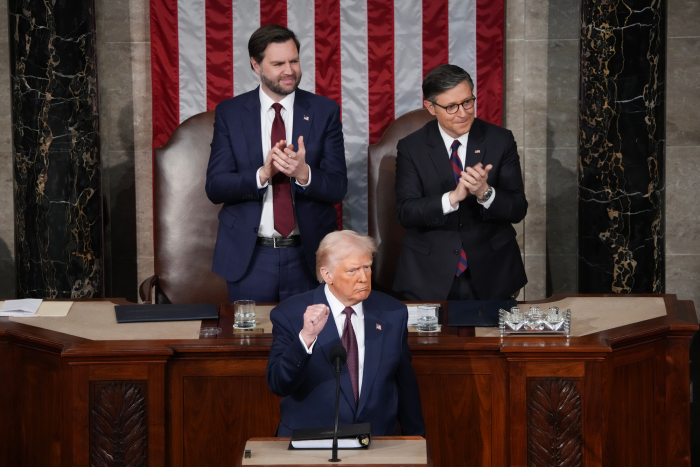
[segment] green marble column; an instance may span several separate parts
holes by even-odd
[[[101,176],[99,149],[97,82],[95,50],[94,4],[92,0],[59,0],[53,1],[9,0],[14,167],[15,195],[15,218],[18,297],[57,298],[103,297],[103,236]]]

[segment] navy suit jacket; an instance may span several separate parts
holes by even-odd
[[[455,275],[460,248],[464,247],[472,279],[479,299],[506,299],[528,282],[512,223],[518,223],[525,217],[528,205],[525,195],[517,147],[512,132],[475,118],[470,130],[466,153],[465,167],[474,167],[479,161],[485,166],[492,164],[487,181],[497,192],[489,209],[484,209],[471,194],[461,202],[457,211],[445,216],[442,209],[442,195],[455,189],[454,176],[448,153],[435,119],[398,142],[397,149],[395,188],[399,221],[407,230],[403,241],[393,288],[408,300],[443,300],[447,298]]]
[[[339,425],[371,422],[373,435],[398,435],[400,422],[403,435],[425,435],[425,428],[416,376],[411,365],[411,356],[407,341],[407,309],[404,304],[380,292],[372,292],[363,303],[365,330],[365,350],[363,378],[359,404],[355,405],[347,364],[342,368]],[[324,291],[324,283],[317,288],[290,298],[272,310],[270,317],[273,324],[273,341],[267,367],[267,381],[272,392],[283,398],[280,405],[281,419],[277,436],[291,436],[293,429],[332,427],[334,423],[334,405],[336,390],[336,379],[329,357],[330,349],[341,342],[332,313],[316,340],[311,354],[307,353],[299,337],[306,308],[313,304],[328,304]]]
[[[214,204],[224,203],[219,215],[219,224],[212,271],[229,281],[238,281],[248,268],[257,239],[257,233],[261,218],[264,191],[257,188],[256,172],[264,163],[261,134],[259,88],[225,101],[216,106],[213,138],[206,180],[206,194]],[[311,272],[315,271],[315,253],[322,238],[328,233],[337,229],[337,213],[333,205],[342,201],[347,191],[347,180],[343,137],[339,106],[330,99],[297,89],[294,104],[293,139],[294,148],[298,151],[298,138],[303,135],[306,152],[306,163],[310,166],[311,185],[299,191],[293,179],[291,184],[293,207],[305,254]]]

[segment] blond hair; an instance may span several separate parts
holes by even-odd
[[[316,274],[319,282],[323,282],[321,271],[322,267],[332,269],[354,249],[361,249],[372,258],[376,251],[376,245],[374,239],[368,236],[359,234],[350,230],[333,231],[326,235],[321,242],[316,253]]]

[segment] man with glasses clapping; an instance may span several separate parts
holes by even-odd
[[[407,231],[404,238],[393,288],[407,300],[470,300],[508,299],[516,296],[527,280],[513,224],[522,221],[526,214],[528,205],[525,195],[517,146],[510,131],[475,118],[476,97],[472,79],[466,71],[456,65],[441,65],[429,72],[423,82],[424,106],[437,118],[398,142],[397,151],[395,188],[399,221]]]

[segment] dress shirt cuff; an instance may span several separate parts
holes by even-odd
[[[312,354],[312,351],[314,346],[317,339],[317,337],[308,348],[305,343],[305,342],[302,337],[300,331],[299,336],[299,338],[301,342],[304,349],[306,350],[307,354]]]
[[[307,165],[309,172],[308,180],[306,184],[302,184],[296,179],[295,178],[295,183],[300,187],[305,188],[309,186],[311,182],[311,171],[310,166]]]
[[[492,188],[492,194],[490,198],[487,201],[483,202],[479,201],[477,197],[477,202],[482,205],[484,209],[488,209],[493,202],[496,196],[496,190],[494,187],[490,187]]]
[[[449,197],[450,192],[447,192],[443,194],[442,199],[442,205],[443,215],[446,215],[451,213],[457,211],[459,207],[459,203],[450,206]]]
[[[259,174],[262,167],[260,167],[256,172],[255,177],[258,190],[260,190],[266,188],[269,184],[269,180],[266,181],[265,184],[261,184]]]

